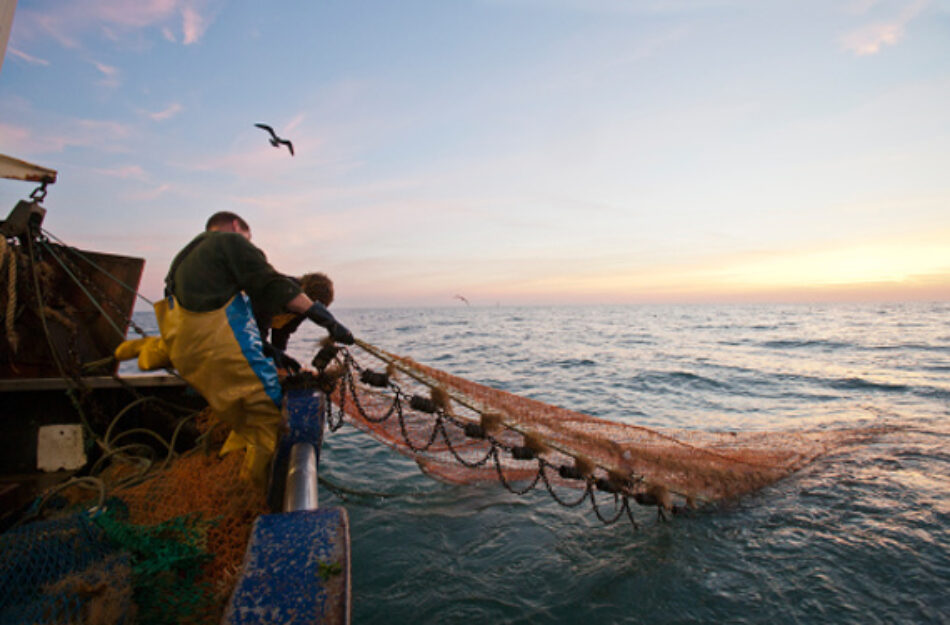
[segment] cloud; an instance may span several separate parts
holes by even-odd
[[[145,178],[145,173],[142,167],[135,165],[127,165],[127,166],[105,169],[96,169],[95,172],[102,175],[123,179],[141,179]]]
[[[125,152],[125,142],[133,133],[128,126],[117,122],[85,119],[63,118],[56,120],[47,120],[38,133],[35,126],[24,127],[0,124],[0,135],[4,140],[4,152],[29,156],[63,152],[68,148],[82,147],[97,149],[107,152]]]
[[[220,4],[219,0],[138,0],[132,3],[125,0],[56,0],[42,10],[23,8],[17,13],[17,38],[32,39],[51,37],[64,47],[72,49],[81,48],[81,38],[91,31],[116,41],[123,35],[131,35],[147,29],[157,29],[164,39],[189,45],[199,41],[213,21]],[[180,30],[181,37],[175,35],[176,30]]]
[[[896,45],[904,36],[906,27],[928,4],[928,0],[919,0],[911,4],[906,5],[898,15],[888,20],[880,21],[865,25],[842,36],[840,42],[843,48],[858,56],[865,56],[877,54],[886,46]]]
[[[876,54],[886,45],[896,45],[904,33],[904,25],[896,23],[882,23],[869,25],[851,33],[842,38],[842,46],[858,56],[864,56]]]
[[[98,71],[102,73],[104,77],[98,84],[109,87],[116,87],[119,83],[119,71],[116,67],[95,61],[91,61]]]
[[[44,59],[32,56],[15,48],[10,47],[8,50],[11,54],[31,64],[45,66],[49,66],[50,62]]]
[[[204,33],[208,25],[207,20],[193,7],[189,6],[185,6],[181,8],[182,19],[183,45],[189,45],[195,43],[199,40]]]
[[[156,187],[137,192],[131,193],[126,196],[126,199],[132,201],[150,201],[154,200],[168,192],[172,187],[170,184],[166,183]]]
[[[180,103],[173,103],[163,110],[152,113],[147,113],[148,117],[155,121],[164,121],[180,113],[184,109]]]

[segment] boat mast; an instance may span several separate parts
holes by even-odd
[[[17,2],[16,0],[0,0],[0,70],[2,70],[3,61],[8,41],[12,26],[13,17]]]

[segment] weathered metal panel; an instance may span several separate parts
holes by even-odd
[[[144,265],[144,259],[74,249],[50,243],[48,250],[40,245],[36,279],[25,252],[19,251],[17,279],[14,285],[17,296],[17,311],[15,331],[18,340],[15,351],[9,340],[0,340],[0,378],[40,378],[62,376],[51,354],[51,348],[55,350],[67,374],[114,373],[117,365],[111,364],[94,371],[82,370],[82,365],[108,358],[124,337],[133,309],[135,298]],[[2,299],[5,304],[10,281],[5,270],[0,278],[3,289]],[[39,282],[44,304],[41,317],[36,305],[36,283]]]
[[[0,154],[0,177],[9,179],[29,181],[48,184],[55,183],[58,173],[54,170],[33,164],[19,159]],[[4,34],[0,32],[0,38]]]

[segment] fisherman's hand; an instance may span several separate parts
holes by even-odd
[[[327,329],[331,337],[336,342],[351,346],[354,342],[354,338],[351,332],[344,326],[338,322],[322,303],[318,302],[314,302],[308,310],[304,313],[306,317],[318,325]]]
[[[279,366],[288,370],[293,374],[298,374],[301,370],[301,364],[295,359],[289,356],[285,353],[281,353],[279,357],[278,364]]]
[[[346,345],[352,345],[355,341],[353,334],[344,326],[336,321],[328,330],[332,339],[336,342]]]
[[[301,370],[301,366],[299,362],[271,344],[266,341],[262,341],[262,351],[264,355],[272,359],[277,367],[289,370],[292,373],[297,373]]]

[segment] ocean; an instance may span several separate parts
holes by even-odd
[[[339,309],[334,312],[358,337],[387,350],[483,384],[606,419],[641,425],[718,431],[821,429],[886,426],[891,429],[865,443],[842,448],[753,495],[659,522],[654,508],[637,508],[638,530],[623,522],[604,526],[587,506],[563,508],[542,489],[517,497],[496,484],[457,487],[424,476],[414,463],[348,425],[326,437],[320,472],[331,488],[320,486],[321,505],[345,505],[351,521],[354,624],[517,623],[524,624],[697,623],[950,623],[950,304],[734,305],[567,307],[479,307],[460,304],[454,307],[405,309]],[[292,339],[289,352],[302,362],[309,362],[324,331],[307,323]]]

